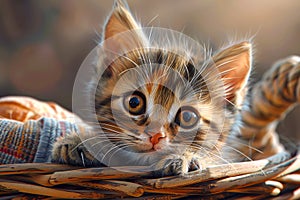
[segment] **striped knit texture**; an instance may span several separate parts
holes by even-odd
[[[66,121],[59,121],[55,119],[49,118],[42,118],[38,120],[30,120],[24,123],[12,120],[4,119],[0,119],[0,164],[24,163],[33,162],[39,162],[39,163],[51,161],[51,152],[54,141],[55,142],[56,138],[73,132],[78,132],[78,127],[73,123]]]

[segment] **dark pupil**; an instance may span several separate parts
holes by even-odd
[[[129,104],[131,108],[137,108],[135,107],[139,106],[140,102],[139,98],[135,97],[133,97],[129,100]]]
[[[192,117],[191,113],[187,112],[185,112],[181,115],[184,115],[182,116],[184,121],[187,122],[189,122],[190,121]]]

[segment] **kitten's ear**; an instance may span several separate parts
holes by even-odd
[[[111,14],[108,18],[104,27],[103,36],[103,40],[111,39],[106,43],[106,47],[113,51],[117,52],[121,49],[125,49],[129,50],[136,47],[141,47],[145,42],[145,37],[142,32],[141,27],[131,14],[126,1],[122,0],[115,0],[113,10]],[[125,34],[117,35],[125,31],[130,31]]]
[[[244,98],[245,91],[246,89],[246,85],[248,81],[250,75],[252,62],[252,45],[248,42],[244,42],[237,44],[227,48],[219,52],[213,56],[213,60],[221,74],[224,83],[225,89],[225,96],[226,100],[238,106],[239,106]]]

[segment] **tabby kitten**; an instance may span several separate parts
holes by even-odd
[[[152,169],[164,175],[185,174],[190,171],[205,168],[210,165],[219,164],[233,161],[232,155],[228,150],[234,134],[239,128],[238,111],[243,105],[246,93],[246,87],[251,69],[251,44],[247,41],[234,44],[226,47],[213,54],[206,50],[193,52],[187,42],[179,42],[169,38],[159,41],[148,35],[131,14],[125,2],[117,1],[104,27],[102,44],[106,50],[98,55],[96,70],[98,74],[91,78],[89,85],[90,97],[96,113],[98,124],[102,128],[99,132],[94,129],[93,134],[71,134],[59,139],[54,145],[53,154],[53,162],[90,166],[99,166],[103,164],[111,166],[141,165],[154,167]],[[122,36],[123,32],[131,32],[129,34]],[[103,65],[107,66],[102,74]]]

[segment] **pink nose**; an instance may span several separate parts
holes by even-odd
[[[154,136],[153,134],[151,138],[150,136],[150,140],[153,145],[156,145],[159,141],[160,139],[165,137],[164,134],[160,133],[155,133]]]

